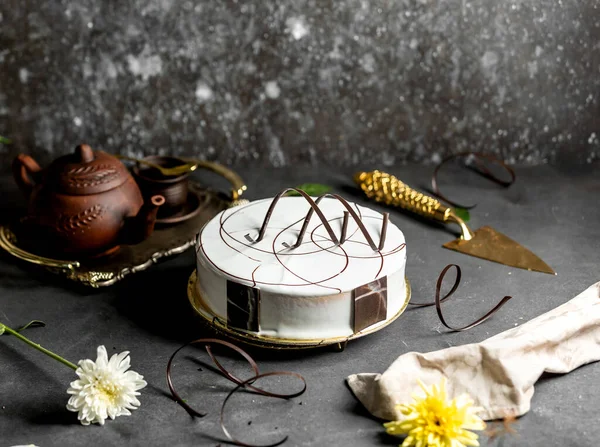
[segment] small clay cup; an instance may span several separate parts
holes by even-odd
[[[163,218],[175,215],[182,210],[188,198],[188,179],[189,173],[185,173],[177,176],[165,176],[157,169],[143,164],[139,164],[133,167],[133,173],[142,193],[144,198],[151,197],[155,195],[162,195],[165,199],[165,203],[159,209],[159,217]],[[149,156],[142,159],[158,165],[169,168],[181,165],[183,161],[175,157],[167,156]]]

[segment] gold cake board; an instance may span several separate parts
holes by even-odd
[[[328,346],[333,346],[340,351],[344,349],[348,341],[362,337],[378,331],[386,327],[395,321],[405,310],[411,298],[411,287],[409,281],[405,278],[406,292],[405,301],[397,313],[384,321],[373,325],[361,331],[349,336],[327,338],[323,339],[296,339],[280,338],[266,335],[262,335],[227,326],[227,322],[221,318],[212,314],[208,306],[201,295],[196,285],[197,281],[197,274],[194,270],[188,279],[188,298],[193,309],[205,323],[219,334],[244,344],[256,347],[271,349],[307,349]]]

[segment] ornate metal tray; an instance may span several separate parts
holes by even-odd
[[[405,302],[401,308],[395,315],[388,319],[365,329],[350,336],[338,337],[322,339],[289,339],[277,338],[269,336],[261,335],[229,327],[225,321],[217,316],[213,315],[203,299],[196,286],[197,275],[195,270],[191,275],[188,281],[188,298],[192,307],[199,316],[204,322],[218,333],[236,341],[248,345],[262,348],[273,349],[302,349],[315,348],[327,346],[332,346],[341,352],[344,349],[348,341],[362,337],[378,331],[386,327],[395,321],[405,310],[411,298],[411,287],[407,278],[405,282],[406,286],[406,298]]]
[[[70,280],[95,288],[113,285],[128,275],[146,269],[164,258],[182,253],[192,246],[196,235],[202,225],[224,209],[247,201],[239,198],[246,187],[238,175],[223,166],[208,162],[201,162],[200,167],[216,172],[226,178],[232,185],[231,195],[228,195],[205,188],[194,182],[190,182],[190,190],[197,195],[199,202],[199,211],[190,219],[174,225],[162,225],[157,223],[155,230],[149,238],[137,245],[122,245],[120,250],[113,255],[95,260],[68,260],[45,257],[26,249],[26,244],[19,241],[19,223],[0,225],[0,247],[20,260],[42,267],[49,271],[63,276]]]

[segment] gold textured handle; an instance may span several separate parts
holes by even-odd
[[[446,207],[436,199],[413,189],[394,176],[386,173],[375,170],[371,172],[362,172],[358,173],[354,176],[354,180],[367,196],[375,201],[399,207],[425,217],[445,223],[450,222],[456,222],[461,228],[462,234],[461,239],[470,240],[473,236],[472,232],[467,226],[462,219],[455,215],[452,208]]]
[[[199,168],[207,169],[220,175],[230,182],[232,186],[231,195],[231,200],[234,201],[239,200],[242,195],[247,188],[244,182],[238,174],[222,165],[217,163],[203,160],[189,159],[185,159],[197,163]]]
[[[443,222],[447,222],[451,209],[445,206],[435,199],[413,189],[392,175],[377,171],[370,172],[362,172],[355,175],[355,180],[368,197],[388,205],[394,205],[413,212],[422,216]]]

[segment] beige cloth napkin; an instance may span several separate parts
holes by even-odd
[[[419,377],[427,386],[438,383],[444,375],[448,380],[447,389],[450,399],[467,392],[474,399],[475,405],[484,408],[480,415],[485,421],[524,414],[530,409],[530,402],[534,392],[534,384],[543,373],[567,373],[580,366],[600,359],[600,281],[568,302],[520,326],[506,331],[479,343],[453,347],[425,354],[410,352],[401,356],[382,374],[356,374],[348,377],[348,384],[356,396],[373,415],[392,421],[400,417],[395,410],[395,403],[412,403],[412,394],[421,391],[416,382]]]

